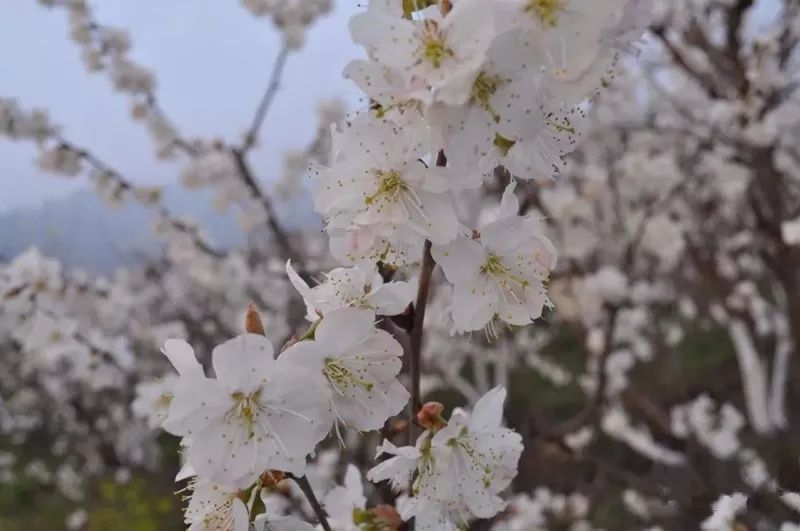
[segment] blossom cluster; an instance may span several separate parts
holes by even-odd
[[[332,9],[332,2],[327,0],[293,1],[269,0],[240,0],[244,8],[257,17],[270,17],[274,26],[282,32],[285,47],[293,49],[303,46],[306,29],[318,18],[327,14]]]
[[[251,308],[246,325],[251,332],[226,341],[211,352],[215,377],[208,378],[188,342],[168,339],[163,350],[178,375],[163,381],[152,404],[154,418],[166,431],[182,437],[186,464],[178,479],[196,475],[191,484],[192,493],[185,517],[191,529],[247,530],[252,504],[245,508],[246,492],[252,497],[266,490],[267,477],[288,475],[298,478],[305,474],[307,457],[333,429],[378,430],[404,407],[410,395],[396,378],[401,368],[402,346],[387,332],[374,328],[374,311],[345,305],[329,310],[313,324],[306,335],[274,357],[271,342],[258,331],[264,332],[258,316]],[[430,423],[421,417],[420,424],[430,426],[414,447],[397,448],[387,439],[379,451],[401,455],[376,466],[367,477],[375,481],[391,479],[397,487],[418,469],[414,492],[398,516],[405,518],[416,516],[420,528],[438,529],[440,525],[457,525],[476,517],[491,517],[505,506],[498,496],[516,474],[516,464],[522,450],[520,435],[500,426],[505,390],[496,388],[477,403],[471,416],[459,410],[445,423],[438,408]],[[290,518],[285,525],[295,525]]]
[[[194,476],[186,520],[192,529],[246,529],[254,517],[254,502],[276,475],[293,477],[302,488],[308,458],[331,432],[344,444],[343,430],[378,431],[403,409],[411,396],[399,380],[405,348],[388,329],[375,327],[380,320],[414,311],[423,316],[433,264],[440,265],[452,287],[452,333],[494,328],[497,321],[520,327],[538,318],[549,301],[544,287],[557,256],[538,219],[520,214],[515,181],[553,179],[581,134],[585,102],[608,82],[618,54],[631,46],[647,23],[649,3],[621,0],[601,9],[574,2],[490,2],[463,0],[409,5],[374,1],[349,23],[353,40],[364,47],[369,59],[350,62],[344,72],[370,97],[370,107],[351,116],[342,127],[332,126],[330,165],[312,169],[314,205],[325,220],[332,256],[349,266],[332,270],[313,287],[287,262],[287,276],[304,299],[309,329],[291,341],[276,355],[253,305],[248,311],[245,333],[220,344],[212,351],[213,379],[207,376],[188,342],[169,340],[163,349],[178,374],[163,382],[156,419],[166,431],[181,437],[187,463],[179,478]],[[507,505],[500,496],[514,478],[522,449],[521,436],[501,426],[505,390],[498,386],[477,401],[471,415],[458,409],[445,421],[440,404],[429,403],[417,412],[417,396],[412,396],[412,421],[425,429],[414,446],[398,447],[387,437],[377,453],[392,455],[367,473],[372,481],[390,480],[396,490],[408,489],[394,512],[366,511],[361,498],[343,528],[396,529],[395,521],[414,518],[418,529],[459,529],[475,518],[492,518]],[[510,177],[495,215],[475,225],[466,217],[460,202],[499,170]],[[421,258],[420,279],[388,280]],[[413,330],[408,355],[419,358],[414,339],[422,330]],[[256,525],[270,518],[268,510],[255,519]],[[324,516],[317,514],[324,529],[330,528]],[[267,522],[272,530],[283,524]]]
[[[513,182],[509,183],[495,220],[478,227],[463,208],[463,198],[501,168],[513,179],[547,181],[556,175],[580,137],[584,121],[583,104],[609,81],[618,54],[632,46],[648,22],[649,2],[620,0],[591,6],[580,2],[549,2],[461,0],[457,2],[394,3],[370,2],[366,12],[355,15],[349,24],[353,40],[364,47],[369,58],[352,61],[344,71],[370,99],[370,108],[354,115],[344,127],[333,129],[334,140],[330,166],[313,169],[314,206],[325,218],[332,256],[345,263],[404,266],[418,262],[427,241],[454,288],[452,320],[454,332],[481,330],[498,320],[518,327],[538,318],[549,301],[543,286],[555,264],[556,252],[534,219],[520,215]]]

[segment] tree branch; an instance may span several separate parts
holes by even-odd
[[[421,356],[424,321],[433,270],[435,266],[431,253],[431,242],[427,239],[425,243],[421,268],[418,291],[414,309],[413,325],[410,333],[409,370],[411,381],[410,398],[408,408],[409,420],[407,432],[407,444],[413,445],[418,431],[415,419],[416,414],[421,406],[420,391]]]
[[[240,177],[253,196],[257,199],[264,209],[267,217],[267,223],[275,238],[284,259],[291,259],[295,261],[299,261],[299,256],[293,248],[287,235],[284,229],[279,223],[277,215],[270,199],[263,191],[256,180],[245,158],[245,152],[240,149],[235,148],[231,148],[231,152],[234,158]]]
[[[66,148],[74,152],[95,169],[115,182],[123,192],[133,192],[137,187],[133,184],[114,168],[104,162],[87,150],[70,142],[59,134],[54,134],[53,139]],[[217,258],[224,256],[221,252],[215,249],[199,235],[195,228],[176,218],[162,205],[155,207],[158,213],[172,228],[189,236],[196,247],[205,254]],[[153,207],[150,203],[142,202],[145,207]]]
[[[431,252],[432,244],[430,240],[425,240],[417,296],[414,307],[413,326],[410,333],[409,370],[411,381],[411,394],[408,407],[409,413],[407,436],[407,443],[412,446],[417,435],[416,413],[421,405],[420,401],[420,388],[421,356],[424,322],[432,275],[435,265]],[[443,167],[447,165],[447,158],[441,149],[436,157],[436,166]]]
[[[651,30],[662,42],[673,60],[679,67],[693,79],[699,83],[712,99],[717,99],[721,97],[720,94],[711,78],[702,74],[688,63],[686,59],[674,43],[666,36],[666,28],[663,26],[653,26]]]
[[[299,477],[291,476],[303,493],[316,515],[318,520],[324,531],[333,531],[329,523],[328,523],[326,515],[320,503],[316,497],[310,484],[306,476]]]
[[[251,124],[245,136],[241,151],[246,152],[256,144],[258,135],[265,118],[277,93],[290,50],[286,46],[282,47],[275,60],[267,87],[260,101],[255,113]]]

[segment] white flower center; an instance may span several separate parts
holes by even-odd
[[[491,98],[498,89],[505,81],[499,76],[491,75],[481,72],[474,82],[472,88],[470,96],[470,102],[483,108],[491,115],[495,122],[500,122],[500,115],[494,110],[490,102]]]
[[[252,438],[255,434],[254,427],[261,408],[260,402],[261,388],[253,393],[249,394],[238,392],[230,394],[234,401],[234,406],[228,413],[228,419],[246,424],[248,431],[248,436]]]
[[[448,47],[446,41],[444,32],[441,31],[438,24],[432,20],[427,20],[423,21],[422,42],[418,49],[417,54],[421,60],[429,63],[436,69],[440,68],[445,58],[453,56],[453,52]]]
[[[490,253],[486,261],[480,268],[481,273],[489,275],[497,278],[500,284],[504,287],[508,287],[508,280],[518,283],[523,288],[529,287],[530,281],[512,273],[510,269],[503,264],[501,257]]]
[[[372,194],[365,197],[364,201],[366,205],[370,206],[381,200],[385,200],[393,202],[398,200],[401,193],[409,189],[408,185],[402,179],[399,172],[395,171],[385,171],[377,170],[376,174],[378,178],[378,187]]]
[[[565,8],[563,0],[529,0],[525,8],[526,12],[532,12],[544,26],[555,27],[558,25],[558,19],[560,12]]]
[[[367,391],[371,391],[375,385],[365,378],[356,374],[344,364],[341,360],[333,358],[327,358],[324,363],[322,372],[337,389],[340,393],[349,387],[361,387]]]

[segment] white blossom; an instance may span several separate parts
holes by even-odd
[[[403,313],[417,294],[417,280],[384,282],[382,276],[376,271],[365,270],[358,266],[350,268],[337,268],[323,275],[325,280],[312,288],[299,276],[288,261],[286,267],[290,281],[303,298],[306,306],[306,320],[314,322],[332,310],[343,307],[350,307],[373,310],[376,314],[390,316]]]
[[[349,464],[346,470],[343,485],[336,487],[327,493],[322,502],[332,527],[338,531],[359,531],[359,526],[354,520],[355,511],[363,511],[366,506],[361,474],[356,466]]]
[[[191,439],[187,452],[189,461],[200,476],[218,482],[232,484],[248,483],[264,470],[275,469],[302,474],[306,456],[328,432],[332,422],[326,386],[321,374],[305,371],[289,362],[291,356],[274,361],[272,346],[263,336],[246,333],[216,347],[212,354],[215,379],[195,374],[182,374],[175,387],[167,419],[163,424],[166,431]],[[303,382],[302,390],[296,386],[299,381]]]
[[[734,493],[730,495],[723,495],[712,504],[712,514],[700,524],[703,531],[729,531],[735,522],[736,516],[746,509],[747,498],[744,494],[738,493]]]
[[[188,504],[184,512],[185,523],[189,526],[187,531],[247,531],[249,527],[249,515],[245,503],[241,498],[239,489],[225,486],[205,479],[196,479],[191,482],[189,488],[191,493]]]
[[[398,413],[407,403],[409,394],[396,378],[401,368],[402,347],[388,332],[374,328],[374,315],[371,311],[352,308],[341,308],[326,313],[314,331],[314,339],[297,343],[282,353],[279,359],[309,369],[310,374],[321,374],[328,384],[332,406],[337,418],[347,425],[359,430],[367,431],[381,428],[389,417]]]
[[[476,237],[461,236],[449,244],[433,246],[432,253],[435,259],[442,267],[448,280],[455,285],[452,306],[452,316],[456,330],[465,331],[478,330],[488,325],[496,318],[513,325],[525,325],[540,317],[544,307],[549,303],[544,284],[555,265],[556,255],[553,245],[543,234],[539,221],[534,218],[517,215],[518,202],[514,193],[514,186],[510,185],[504,194],[499,219],[482,227]]]
[[[381,261],[400,264],[410,263],[421,255],[422,243],[426,238],[436,243],[446,243],[455,237],[459,226],[450,191],[455,187],[456,176],[446,168],[426,167],[421,158],[428,152],[425,146],[389,121],[375,118],[368,114],[359,114],[346,129],[334,135],[334,164],[329,168],[317,168],[314,172],[314,198],[316,211],[326,217],[326,229],[331,239],[331,252],[339,260],[354,263]]]
[[[382,66],[400,72],[405,82],[406,89],[416,97],[428,101],[432,99],[452,104],[461,104],[468,98],[474,73],[478,70],[495,35],[492,12],[488,3],[475,0],[461,0],[454,3],[452,9],[444,17],[436,7],[424,10],[420,19],[404,19],[396,7],[387,10],[381,2],[370,2],[367,12],[356,14],[351,20],[350,27],[353,40],[365,47],[370,56]]]

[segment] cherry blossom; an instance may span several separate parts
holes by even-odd
[[[355,465],[349,464],[346,470],[344,478],[344,485],[333,488],[322,500],[325,510],[329,516],[329,523],[338,531],[357,531],[360,527],[355,520],[357,515],[365,512],[366,502],[361,474]]]
[[[458,504],[465,506],[474,517],[487,518],[495,515],[505,507],[505,502],[498,496],[510,483],[517,473],[517,466],[522,450],[521,435],[501,426],[506,390],[498,387],[483,396],[475,405],[470,416],[458,411],[449,420],[447,426],[433,436],[432,446],[450,454],[446,463],[441,465],[450,478]]]
[[[321,374],[327,382],[330,392],[330,398],[336,417],[348,426],[364,431],[379,429],[389,417],[398,413],[407,403],[409,394],[396,378],[401,368],[402,347],[388,332],[374,328],[374,315],[371,311],[352,308],[341,308],[326,313],[314,331],[314,339],[296,343],[281,354],[279,361],[286,361],[298,367],[308,368],[311,374]]]
[[[418,525],[425,529],[457,529],[474,518],[489,518],[503,509],[505,504],[498,496],[517,474],[517,463],[522,451],[521,436],[501,426],[503,405],[506,395],[505,389],[498,387],[486,394],[476,403],[471,416],[462,411],[456,411],[442,429],[424,431],[418,439],[415,447],[397,447],[387,440],[378,448],[378,455],[387,454],[393,456],[369,470],[368,477],[373,482],[388,480],[396,488],[408,483],[415,474],[411,497],[400,504],[400,512],[404,519],[415,517]]]
[[[389,316],[403,313],[418,291],[416,279],[407,282],[401,281],[384,282],[382,276],[376,271],[366,271],[357,266],[350,268],[335,268],[324,275],[325,281],[311,288],[297,273],[288,261],[286,270],[290,280],[304,300],[307,312],[306,319],[313,323],[330,311],[343,307],[350,307],[374,310],[376,314]]]
[[[185,522],[188,526],[188,531],[246,531],[249,527],[249,517],[247,507],[242,499],[239,489],[227,487],[204,479],[196,479],[191,482],[188,488],[191,493],[188,504],[184,513]]]
[[[444,17],[436,7],[423,10],[420,19],[405,19],[399,16],[395,9],[387,10],[381,2],[371,2],[367,11],[356,15],[351,19],[350,28],[353,40],[366,48],[370,56],[382,66],[400,71],[410,94],[424,100],[432,99],[453,104],[462,104],[468,97],[472,82],[471,77],[479,67],[495,35],[492,11],[487,3],[474,0],[462,0],[453,4],[452,8]]]
[[[272,346],[264,336],[245,334],[232,339],[216,347],[212,354],[216,379],[193,374],[183,374],[175,386],[169,412],[163,427],[168,431],[191,439],[187,452],[189,461],[200,476],[216,481],[232,484],[248,483],[263,470],[276,469],[302,474],[306,456],[329,431],[331,420],[325,383],[320,374],[309,373],[287,362],[289,357],[274,361]],[[298,392],[295,381],[304,381],[303,392]]]
[[[488,325],[496,318],[513,325],[525,325],[538,318],[549,301],[544,286],[550,271],[555,267],[556,254],[552,243],[543,235],[539,221],[531,217],[517,216],[518,202],[514,193],[514,186],[510,185],[505,191],[498,219],[482,227],[476,237],[461,236],[449,244],[434,246],[432,252],[435,259],[442,267],[448,279],[455,287],[452,305],[452,316],[455,328],[459,331],[478,330]]]
[[[449,241],[456,235],[459,225],[455,212],[451,191],[455,186],[455,175],[443,168],[427,167],[421,159],[428,149],[388,120],[375,118],[368,114],[359,114],[346,129],[336,134],[334,145],[334,164],[329,168],[319,168],[314,171],[314,197],[316,211],[326,217],[326,229],[331,239],[331,251],[335,257],[345,262],[360,263],[379,261],[402,264],[414,261],[425,237],[439,244]]]

